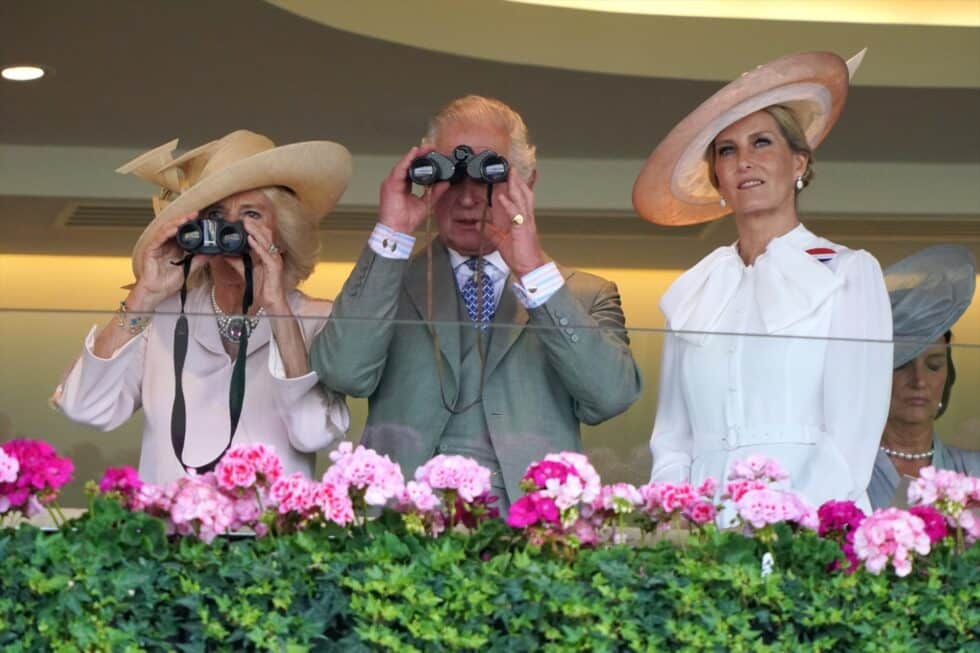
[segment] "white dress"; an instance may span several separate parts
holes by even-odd
[[[889,404],[892,369],[892,324],[889,299],[878,262],[866,251],[854,251],[816,236],[801,225],[772,241],[752,266],[745,266],[734,245],[717,249],[674,282],[659,302],[670,332],[665,336],[657,413],[651,443],[653,458],[652,480],[699,483],[709,476],[723,482],[732,461],[760,453],[778,460],[790,475],[790,485],[816,508],[828,499],[853,500],[866,511],[869,507],[866,493]]]
[[[184,475],[171,443],[171,415],[175,388],[173,349],[174,329],[180,308],[176,295],[162,302],[148,327],[105,360],[92,353],[96,327],[89,332],[83,350],[52,397],[53,401],[71,420],[109,432],[122,424],[138,409],[143,408],[144,424],[139,470],[142,480],[162,484]],[[312,477],[316,451],[343,437],[349,425],[349,413],[343,397],[322,388],[314,372],[287,379],[268,317],[262,319],[250,337],[246,362],[246,386],[241,415],[233,444],[262,442],[274,446],[287,474],[298,471]],[[189,323],[188,349],[182,377],[186,406],[186,433],[183,457],[188,465],[199,466],[215,458],[227,444],[230,427],[229,390],[234,362],[224,349],[211,306],[208,286],[190,290],[185,308]],[[293,291],[288,298],[307,344],[322,329],[333,305]]]

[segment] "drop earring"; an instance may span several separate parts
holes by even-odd
[[[800,176],[796,178],[795,183],[795,187],[797,192],[803,191],[802,190],[804,186],[804,182],[802,176]]]
[[[723,208],[727,207],[727,203],[724,197],[720,197],[719,201],[719,205]]]

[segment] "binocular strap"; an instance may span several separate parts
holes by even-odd
[[[221,453],[211,461],[201,466],[191,466],[184,462],[183,455],[186,432],[186,408],[183,390],[182,375],[188,347],[189,333],[188,322],[184,311],[187,291],[187,280],[193,255],[187,255],[181,262],[175,263],[183,266],[184,278],[180,292],[180,312],[174,332],[174,355],[175,391],[171,422],[171,437],[173,450],[179,462],[186,472],[195,471],[198,475],[212,471],[230,448],[241,414],[245,391],[245,377],[249,330],[247,319],[239,341],[239,348],[233,368],[229,394],[230,431],[228,441]],[[242,307],[242,316],[246,315],[253,301],[252,260],[247,252],[242,254],[245,273],[245,288]]]

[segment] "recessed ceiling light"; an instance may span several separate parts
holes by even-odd
[[[0,73],[4,79],[12,81],[30,81],[38,79],[45,75],[45,70],[39,66],[27,65],[5,67]]]

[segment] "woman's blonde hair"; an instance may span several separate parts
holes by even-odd
[[[441,109],[430,121],[427,132],[421,141],[425,145],[434,145],[441,130],[452,124],[491,125],[508,134],[510,142],[510,151],[506,153],[497,153],[506,157],[513,167],[524,180],[529,180],[536,166],[536,147],[530,143],[527,126],[519,114],[500,100],[476,95],[468,95],[452,101]]]
[[[815,174],[813,167],[813,152],[806,139],[805,134],[794,111],[790,108],[783,105],[771,105],[760,110],[772,116],[792,152],[805,154],[807,158],[806,168],[802,176],[802,184],[804,188],[809,185]],[[713,187],[718,188],[718,180],[715,171],[715,143],[713,139],[706,150],[706,158],[709,165],[709,177]],[[797,189],[797,194],[803,189]]]

